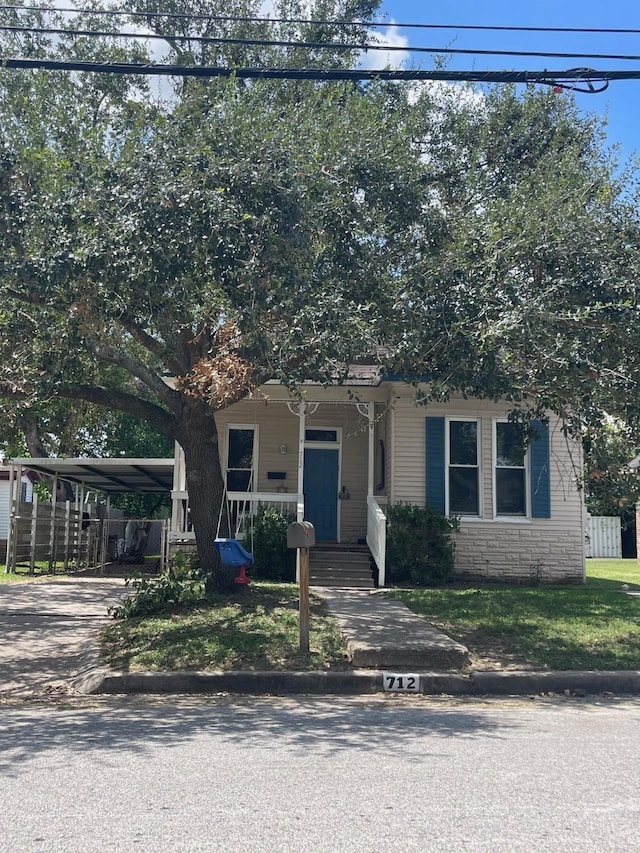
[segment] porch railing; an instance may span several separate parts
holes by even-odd
[[[277,492],[272,493],[260,492],[228,492],[228,499],[230,528],[234,538],[241,539],[250,531],[251,519],[257,512],[260,506],[271,506],[284,513],[288,512],[293,514],[298,520],[302,520],[304,511],[304,500],[303,495]]]
[[[381,504],[386,502],[386,497],[367,496],[367,530],[366,541],[378,569],[378,585],[382,587],[385,583],[386,537],[386,526],[387,520]]]

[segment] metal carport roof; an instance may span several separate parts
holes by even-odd
[[[108,494],[119,493],[154,493],[169,492],[173,486],[174,458],[38,458],[26,457],[8,460],[8,464],[52,477],[57,474],[58,478],[80,485],[84,485],[85,489],[101,491]]]

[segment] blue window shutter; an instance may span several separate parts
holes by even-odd
[[[532,518],[550,518],[551,514],[550,481],[550,462],[549,429],[547,425],[539,421],[531,421],[532,430],[529,448],[530,458],[530,470],[531,480],[530,484],[531,514]]]
[[[426,417],[426,501],[444,514],[445,511],[445,417]]]

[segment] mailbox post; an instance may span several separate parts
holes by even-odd
[[[299,549],[299,616],[300,650],[305,653],[309,653],[309,548],[315,545],[315,528],[310,522],[292,522],[287,529],[287,547]]]

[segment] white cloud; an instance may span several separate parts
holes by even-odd
[[[459,108],[484,110],[486,103],[486,93],[479,87],[463,83],[427,80],[428,81],[415,81],[411,83],[407,96],[410,103],[415,104],[423,93],[435,103],[443,106],[453,99]]]
[[[366,51],[361,54],[359,65],[361,68],[368,69],[401,68],[408,62],[410,55],[407,50],[377,50]],[[384,30],[370,31],[369,42],[379,45],[397,48],[405,48],[409,45],[407,38],[399,32],[398,28],[392,23]]]

